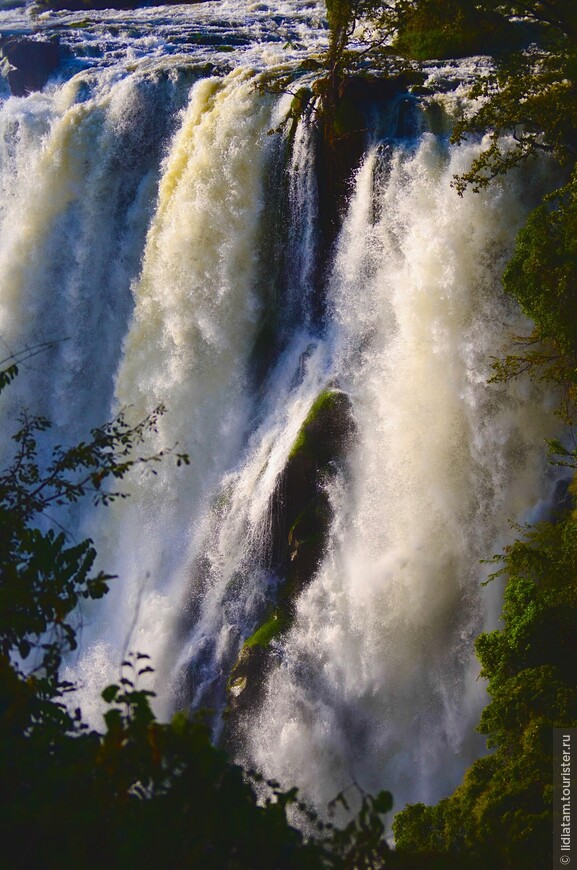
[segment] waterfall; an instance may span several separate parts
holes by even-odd
[[[170,79],[130,75],[118,81],[107,75],[98,81],[76,77],[51,94],[31,94],[27,99],[7,99],[2,106],[1,121],[3,149],[0,167],[0,226],[0,266],[2,273],[0,332],[4,354],[46,341],[57,342],[48,353],[32,362],[17,387],[26,393],[22,400],[66,430],[71,438],[81,438],[89,426],[100,423],[109,416],[113,382],[111,374],[118,364],[122,341],[132,309],[130,281],[138,273],[144,240],[156,191],[159,156],[183,97]]]
[[[331,282],[333,375],[352,398],[358,435],[346,472],[331,488],[334,518],[329,549],[312,584],[299,600],[296,624],[280,648],[280,667],[272,673],[258,723],[247,723],[246,740],[258,764],[286,784],[298,769],[300,786],[320,806],[355,780],[368,790],[390,787],[397,807],[416,800],[434,801],[454,788],[471,758],[481,753],[482,741],[473,731],[485,698],[473,652],[474,637],[492,620],[493,591],[480,589],[488,571],[478,563],[499,550],[510,518],[519,517],[546,491],[541,448],[549,418],[540,396],[525,383],[514,388],[489,385],[491,355],[506,341],[508,329],[522,326],[499,290],[499,278],[522,216],[522,178],[508,179],[481,196],[458,197],[450,185],[453,174],[464,170],[479,146],[452,150],[427,133],[411,149],[373,147],[360,168],[337,247]]]
[[[354,172],[334,245],[320,244],[317,134],[312,114],[291,120],[292,93],[278,95],[267,83],[325,44],[318,10],[304,2],[285,3],[275,21],[261,3],[251,9],[258,40],[232,0],[176,13],[170,26],[158,9],[127,13],[95,13],[82,32],[69,12],[46,17],[46,29],[59,20],[76,61],[41,92],[0,102],[0,336],[5,354],[48,342],[46,352],[30,360],[1,403],[7,433],[21,405],[52,418],[54,443],[75,440],[122,408],[135,423],[160,403],[168,407],[144,452],[175,446],[190,454],[191,466],[180,470],[169,459],[124,481],[128,500],[65,515],[72,534],[94,537],[102,567],[119,575],[106,599],[78,611],[81,650],[67,661],[66,676],[80,682],[79,699],[89,720],[98,725],[101,689],[115,678],[127,647],[153,656],[158,713],[209,705],[216,739],[229,740],[238,758],[304,793],[319,809],[354,779],[366,790],[391,789],[397,810],[407,801],[434,800],[450,791],[484,746],[473,730],[486,697],[472,650],[474,637],[498,619],[499,589],[480,587],[488,569],[480,563],[508,543],[508,521],[528,519],[550,497],[555,481],[543,458],[543,438],[554,433],[545,396],[525,379],[507,387],[489,383],[491,358],[526,324],[502,291],[499,279],[536,187],[548,185],[546,164],[532,179],[517,171],[479,195],[457,196],[450,179],[468,168],[481,143],[455,148],[429,131],[425,107],[408,95],[372,106],[368,146]],[[307,483],[326,527],[297,539],[299,517],[288,522],[290,475],[315,412],[327,396],[339,401],[347,432]],[[243,643],[270,618],[285,622],[270,642],[255,702],[239,711],[233,727],[221,724]],[[270,611],[286,601],[287,576],[298,578],[286,618]],[[316,555],[304,581],[299,546]],[[459,96],[431,100],[440,112]],[[204,39],[190,40],[190,19]],[[1,14],[22,24],[19,10]],[[322,292],[323,323],[314,300]]]

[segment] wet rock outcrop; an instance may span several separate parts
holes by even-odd
[[[29,93],[42,89],[50,76],[59,66],[63,57],[62,47],[57,39],[45,41],[16,37],[7,37],[0,42],[0,56],[7,71],[7,77],[11,93],[15,96],[25,96]]]
[[[297,598],[314,576],[327,545],[332,515],[328,491],[329,482],[343,465],[345,451],[354,433],[354,423],[350,398],[339,389],[327,389],[318,396],[301,428],[273,494],[271,512],[273,517],[271,566],[280,580],[277,599],[257,629],[244,643],[229,680],[227,691],[229,725],[237,715],[250,711],[259,703],[266,677],[276,658],[275,641],[290,628],[294,619]]]
[[[362,161],[367,145],[367,132],[374,122],[375,106],[387,106],[404,96],[409,104],[415,101],[409,89],[423,84],[426,78],[425,72],[410,69],[391,75],[374,75],[369,72],[335,77],[323,76],[312,87],[312,95],[321,101],[316,120],[318,134],[316,172],[318,187],[319,252],[315,287],[314,314],[320,323],[324,319],[326,304],[327,272],[350,192],[351,180]],[[403,131],[391,130],[392,135],[404,135]]]

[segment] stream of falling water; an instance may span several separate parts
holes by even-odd
[[[412,148],[372,149],[359,172],[338,244],[332,278],[331,372],[352,398],[358,434],[347,471],[330,490],[335,514],[330,548],[314,582],[299,600],[297,623],[279,650],[280,667],[273,672],[257,726],[247,722],[246,740],[251,758],[286,785],[299,770],[298,784],[320,806],[354,780],[369,790],[391,788],[397,807],[414,800],[433,801],[453,788],[483,743],[473,730],[485,697],[472,650],[474,637],[494,618],[495,598],[479,585],[487,574],[478,561],[498,550],[511,517],[519,517],[546,492],[541,445],[547,433],[548,413],[525,383],[516,389],[488,386],[491,354],[504,343],[514,315],[498,290],[498,279],[523,214],[521,178],[511,179],[482,196],[459,198],[449,182],[469,164],[467,149],[452,150],[427,133]]]
[[[120,575],[108,597],[80,614],[81,652],[67,665],[67,676],[80,680],[83,710],[97,724],[100,689],[115,678],[127,646],[153,655],[160,715],[182,705],[224,707],[226,682],[243,641],[255,628],[279,581],[270,570],[271,506],[275,487],[314,400],[329,385],[349,394],[357,431],[344,467],[328,486],[333,518],[327,550],[314,578],[297,602],[297,620],[288,634],[274,643],[276,660],[260,708],[242,723],[240,757],[288,786],[296,784],[319,808],[354,779],[367,789],[390,788],[398,808],[408,801],[436,799],[450,790],[483,747],[473,730],[485,697],[471,645],[482,627],[497,624],[498,592],[479,586],[487,573],[478,560],[496,553],[507,539],[509,519],[522,519],[550,497],[554,484],[543,460],[543,438],[551,433],[550,411],[539,391],[524,381],[509,387],[488,384],[491,357],[524,323],[500,290],[500,275],[530,202],[526,177],[513,174],[481,195],[459,198],[449,182],[468,167],[480,144],[454,149],[424,129],[410,141],[391,134],[389,106],[355,177],[329,268],[325,322],[316,326],[311,302],[319,242],[313,127],[301,121],[292,142],[278,128],[290,109],[291,97],[262,93],[245,62],[211,76],[173,57],[165,62],[155,41],[147,58],[142,38],[124,36],[114,64],[85,69],[26,98],[5,98],[0,107],[0,336],[7,353],[45,341],[55,342],[43,356],[30,361],[1,407],[9,426],[19,403],[54,420],[54,440],[77,439],[122,406],[135,421],[163,402],[168,409],[147,449],[176,445],[190,453],[191,468],[178,470],[170,460],[126,483],[132,499],[67,519],[74,533],[94,536],[102,566]],[[261,69],[279,62],[282,50],[272,42],[250,47],[250,64]],[[308,6],[294,3],[298,31],[289,33],[290,52],[302,55]],[[255,375],[264,323],[272,334],[263,373]],[[86,41],[105,27],[98,15]],[[153,12],[141,9],[144,28]]]

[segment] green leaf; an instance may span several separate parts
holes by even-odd
[[[123,721],[121,711],[115,708],[107,711],[104,715],[104,718],[109,732],[113,731],[117,731],[122,729]]]
[[[393,796],[389,791],[381,790],[372,800],[372,807],[374,811],[380,814],[387,814],[392,810],[393,804]]]
[[[101,694],[103,700],[107,703],[112,703],[116,698],[120,689],[118,685],[112,684],[104,689]]]

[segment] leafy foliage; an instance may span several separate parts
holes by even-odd
[[[470,92],[471,102],[469,110],[456,125],[452,139],[458,143],[477,133],[490,134],[490,144],[473,163],[469,171],[456,179],[456,188],[461,193],[470,185],[475,191],[485,187],[497,176],[501,175],[540,150],[550,153],[563,165],[572,165],[577,155],[577,8],[571,0],[551,0],[547,2],[514,2],[502,3],[497,0],[409,0],[396,8],[393,21],[387,23],[396,27],[395,47],[401,52],[423,59],[434,56],[461,56],[471,53],[485,53],[493,55],[495,62],[493,70],[478,77]],[[502,134],[507,132],[513,135],[513,144],[503,141]]]
[[[6,867],[52,866],[73,867],[183,866],[215,868],[230,867],[319,867],[314,851],[303,844],[301,835],[286,823],[284,802],[275,801],[276,791],[263,807],[257,806],[256,794],[238,767],[230,764],[223,753],[212,746],[208,729],[200,722],[180,715],[167,725],[155,721],[149,703],[151,693],[140,688],[137,680],[148,668],[141,655],[125,663],[119,684],[108,687],[102,695],[111,706],[105,715],[106,729],[104,734],[88,733],[79,720],[37,723],[34,711],[36,698],[32,689],[3,666],[3,676],[12,680],[12,687],[2,681],[3,697],[11,687],[11,703],[2,717],[1,773],[3,785],[2,804],[3,822],[10,837],[3,842],[12,857]],[[18,704],[18,720],[13,714]]]
[[[76,648],[75,630],[68,618],[81,599],[98,599],[104,595],[112,578],[102,572],[91,575],[96,555],[91,539],[69,545],[65,531],[56,531],[49,517],[50,509],[91,497],[95,504],[107,504],[118,498],[125,498],[127,493],[108,487],[108,481],[119,481],[137,464],[158,462],[168,451],[134,458],[133,451],[156,425],[163,408],[159,407],[147,418],[131,428],[122,414],[106,425],[92,430],[90,440],[71,447],[56,446],[48,463],[43,467],[38,455],[38,440],[51,426],[45,418],[21,414],[19,430],[11,437],[16,446],[13,459],[0,475],[0,521],[3,529],[0,544],[0,652],[9,658],[16,653],[25,661],[34,649],[37,654],[36,670],[41,669],[56,691],[56,676],[63,652]],[[176,453],[178,464],[189,462],[187,454]],[[15,370],[14,365],[4,373],[8,377]],[[40,527],[48,521],[47,531]]]
[[[574,170],[571,180],[565,187],[546,197],[543,203],[530,214],[525,225],[518,235],[515,251],[504,274],[504,289],[518,301],[525,314],[533,320],[534,327],[531,336],[516,338],[517,350],[496,363],[494,380],[506,380],[528,370],[536,378],[556,383],[561,389],[560,415],[565,422],[572,423],[575,415],[577,350],[577,175]]]
[[[560,164],[571,166],[575,160],[577,144],[577,49],[574,40],[559,40],[559,46],[553,50],[548,46],[533,46],[524,51],[515,53],[501,62],[493,72],[480,78],[471,89],[470,95],[473,99],[481,98],[481,104],[457,124],[453,136],[453,141],[460,142],[472,134],[489,131],[491,138],[490,144],[473,163],[470,170],[456,180],[456,189],[462,193],[470,184],[475,191],[487,186],[493,178],[504,173],[539,152],[550,153]],[[513,135],[513,144],[500,138],[507,132]]]
[[[91,433],[91,440],[72,448],[57,448],[46,468],[38,461],[38,444],[49,423],[40,417],[22,417],[13,461],[0,476],[0,766],[5,867],[101,867],[304,868],[452,867],[541,868],[547,864],[551,814],[551,727],[577,723],[576,663],[572,640],[576,606],[577,517],[573,514],[531,530],[505,553],[501,573],[507,580],[502,630],[480,636],[476,645],[491,698],[478,726],[495,752],[473,764],[457,791],[433,808],[418,804],[399,813],[394,824],[398,853],[391,853],[385,845],[383,815],[391,810],[390,794],[360,795],[360,812],[342,829],[319,819],[297,796],[234,765],[213,745],[203,720],[178,715],[169,723],[158,723],[150,707],[151,693],[141,686],[151,668],[145,656],[133,655],[123,665],[119,681],[102,692],[107,708],[104,733],[92,732],[64,697],[75,688],[60,680],[61,656],[77,644],[71,613],[82,599],[104,596],[112,577],[94,572],[94,542],[71,543],[45,519],[51,506],[70,505],[87,496],[104,504],[124,494],[108,487],[140,462],[156,462],[162,455],[134,459],[131,452],[157,420],[154,415],[130,429],[122,417]],[[346,46],[360,18],[372,23],[370,50],[380,46],[387,64],[391,56],[419,59],[488,50],[497,58],[494,70],[476,82],[471,95],[479,100],[455,128],[455,143],[488,131],[491,144],[455,183],[459,192],[478,190],[538,152],[547,152],[570,172],[575,165],[577,144],[577,8],[573,0],[502,2],[495,0],[327,0],[331,38],[325,73],[316,87],[333,130],[345,72],[356,65]],[[528,219],[505,277],[505,286],[536,324],[523,349],[497,364],[496,377],[508,378],[525,370],[564,386],[564,418],[570,422],[576,367],[575,296],[576,174],[567,185],[545,201]],[[287,810],[307,817],[311,831],[308,842],[287,820]],[[18,374],[16,364],[0,371],[0,390]],[[313,102],[307,89],[295,105],[295,117]],[[345,792],[333,804],[348,807]]]
[[[404,3],[404,9],[396,8],[394,22],[389,18],[389,26],[394,23],[395,38],[393,42],[395,50],[405,57],[417,60],[426,60],[432,58],[454,58],[493,52],[501,47],[510,46],[516,35],[508,20],[501,15],[479,8],[479,4],[465,3],[460,0],[421,0],[421,2]]]
[[[460,57],[484,52],[495,58],[494,70],[478,78],[471,90],[472,103],[466,115],[456,125],[452,140],[459,143],[471,135],[490,133],[491,141],[468,171],[456,180],[456,187],[461,194],[469,185],[476,190],[487,186],[493,178],[504,173],[538,151],[551,153],[563,164],[572,165],[577,155],[577,8],[572,0],[550,0],[546,3],[523,0],[502,3],[496,0],[365,0],[330,0],[326,7],[332,38],[326,67],[333,71],[346,56],[346,45],[357,21],[363,19],[371,24],[369,43],[374,61],[379,63],[373,49],[385,47],[385,57],[396,56],[397,62],[435,58]],[[513,144],[502,141],[504,131],[513,134]]]

